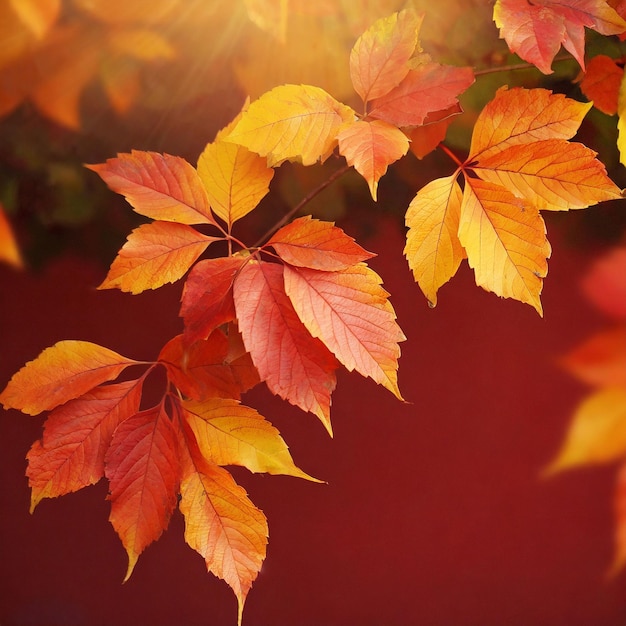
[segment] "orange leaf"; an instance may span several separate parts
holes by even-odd
[[[354,88],[364,102],[383,96],[400,83],[409,71],[409,61],[418,46],[418,34],[424,17],[413,10],[408,9],[384,18],[379,19],[358,38],[351,52],[350,59],[350,72]]]
[[[562,43],[584,69],[584,46],[585,40],[584,27],[591,28],[605,35],[619,34],[626,30],[626,23],[609,5],[605,0],[534,0],[532,3],[526,0],[496,0],[494,8],[494,20],[500,31],[500,36],[505,39],[511,51],[517,54],[526,61],[535,64],[544,74],[550,74],[552,62]]]
[[[462,197],[462,192],[455,176],[433,180],[420,190],[410,204],[405,217],[407,229],[407,241],[404,252],[415,279],[432,308],[437,304],[437,290],[454,276],[461,262],[466,257],[465,252],[458,239],[458,231]]]
[[[12,378],[0,396],[0,400],[6,409],[14,408],[31,415],[52,409],[72,399],[77,398],[102,383],[116,378],[125,368],[138,362],[120,355],[113,351],[93,343],[82,341],[66,340],[44,350],[39,356],[22,367]]]
[[[396,321],[395,313],[388,299],[388,294],[382,287],[380,277],[364,264],[359,264],[338,272],[326,272],[305,268],[284,267],[285,290],[297,314],[313,337],[318,337],[349,371],[354,370],[382,385],[402,400],[397,384],[397,360],[401,354],[398,342],[406,339]]]
[[[296,314],[283,286],[283,270],[282,265],[252,261],[243,267],[235,282],[234,297],[239,326],[246,348],[249,352],[261,378],[272,392],[305,410],[314,413],[323,423],[330,434],[330,396],[336,385],[335,372],[338,363],[322,342],[311,336]]]
[[[469,161],[479,158],[484,159],[511,146],[525,144],[547,139],[572,139],[592,104],[580,103],[561,94],[553,94],[547,89],[500,88],[496,95],[482,110],[477,119],[473,130]]]
[[[626,456],[626,389],[611,387],[599,391],[586,398],[576,410],[564,443],[556,458],[545,471],[552,473],[581,465],[613,462]]]
[[[204,400],[210,398],[237,398],[250,387],[242,387],[241,382],[228,361],[229,347],[228,339],[221,330],[215,330],[207,340],[200,340],[186,347],[182,335],[176,336],[165,345],[159,356],[159,361],[166,365],[169,379],[185,396],[198,400]]]
[[[484,180],[500,185],[519,197],[523,198],[541,210],[564,210],[584,208],[602,201],[621,198],[621,190],[608,178],[604,164],[596,159],[596,153],[582,144],[568,142],[561,139],[548,139],[532,143],[513,145],[489,156],[480,158],[472,167],[473,171]]]
[[[329,222],[317,220],[307,215],[294,220],[276,232],[266,245],[274,247],[276,251],[282,260],[292,265],[328,271],[342,270],[356,263],[372,258],[376,255],[366,251],[342,230]]]
[[[399,127],[416,126],[423,124],[429,113],[442,110],[457,104],[457,96],[467,89],[474,81],[473,71],[470,67],[462,68],[442,65],[430,62],[418,66],[410,71],[401,83],[387,94],[371,102],[370,117],[382,120]]]
[[[31,500],[31,513],[42,499],[57,497],[96,483],[104,474],[104,460],[106,451],[110,444],[114,431],[121,422],[139,411],[143,379],[130,381],[98,387],[54,410],[45,421],[43,439],[34,443],[27,456],[28,462],[27,474],[32,491]]]
[[[580,83],[581,90],[588,99],[593,101],[593,105],[601,111],[609,115],[615,115],[618,111],[618,96],[621,82],[624,76],[624,67],[616,64],[615,60],[605,55],[597,55],[590,60],[587,65],[587,70]]]
[[[275,171],[267,166],[267,160],[241,146],[221,141],[217,141],[207,145],[199,158],[197,167],[199,176],[203,183],[213,211],[230,226],[253,210],[267,193]]]
[[[0,260],[5,262],[17,268],[23,268],[23,263],[17,242],[9,221],[0,202]]]
[[[478,179],[466,178],[466,185],[462,203],[458,237],[466,251],[469,264],[475,271],[477,285],[502,297],[510,297],[531,305],[542,315],[540,296],[543,278],[547,273],[547,259],[550,254],[550,247],[546,237],[545,225],[538,211],[513,195],[504,188]]]
[[[46,34],[57,19],[61,8],[61,0],[9,0],[8,4],[17,15],[24,26],[36,37],[40,39]]]
[[[127,551],[129,562],[125,580],[129,578],[140,555],[149,544],[158,539],[167,526],[176,504],[179,481],[178,435],[162,404],[136,414],[122,422],[116,430],[105,458],[105,472],[110,484],[111,513],[109,519]]]
[[[235,319],[235,312],[232,294],[233,280],[246,259],[240,256],[218,258],[202,260],[193,267],[185,282],[180,313],[185,322],[185,340],[190,343],[208,337],[213,330],[222,324]]]
[[[200,452],[188,425],[183,423],[185,434],[182,453],[181,499],[179,507],[185,518],[185,541],[204,558],[208,570],[223,580],[233,589],[238,601],[238,621],[241,625],[243,607],[247,595],[260,570],[266,554],[268,530],[266,517],[249,499],[245,491],[235,483],[230,473],[205,459]]]
[[[460,105],[456,104],[444,110],[429,113],[424,121],[423,125],[405,130],[410,142],[410,150],[418,159],[422,159],[431,152],[445,139],[448,128],[456,116],[462,112]]]
[[[250,472],[289,475],[319,482],[295,466],[286,444],[275,427],[257,412],[233,399],[211,399],[201,402],[187,401],[182,403],[186,419],[193,431],[200,450],[205,459],[220,466],[229,465],[245,466]]]
[[[617,386],[626,387],[626,326],[622,325],[597,333],[570,352],[562,359],[562,363],[567,370],[586,383],[594,386],[603,387]]]
[[[406,154],[409,146],[409,142],[405,134],[396,127],[381,120],[359,121],[344,128],[338,135],[340,153],[345,157],[348,164],[354,167],[365,179],[368,183],[372,197],[376,202],[378,181],[386,173],[388,166]]]
[[[241,118],[233,130],[223,139],[243,146],[267,158],[268,165],[273,167],[287,160],[300,162],[304,165],[311,165],[328,157],[336,145],[336,138],[340,128],[343,124],[354,120],[355,114],[351,108],[337,101],[321,88],[305,85],[281,85],[264,94],[258,99],[250,104],[249,108],[241,114]]]
[[[184,159],[166,154],[133,150],[130,154],[126,153],[118,154],[117,158],[108,159],[105,163],[85,166],[97,173],[113,191],[123,195],[137,213],[158,220],[178,222],[184,224],[216,224],[210,210],[206,192],[196,170]]]
[[[201,234],[193,228],[184,224],[157,221],[143,225],[133,230],[112,264],[106,278],[98,288],[103,289],[115,288],[136,294],[148,289],[155,289],[165,284],[174,282],[181,278],[211,243],[220,239]]]

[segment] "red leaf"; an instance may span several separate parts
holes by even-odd
[[[31,500],[31,513],[43,498],[51,498],[70,493],[97,482],[104,476],[104,458],[115,430],[122,421],[139,411],[143,378],[99,387],[77,399],[71,400],[51,413],[45,423],[43,439],[34,443],[27,456],[28,462],[27,474],[32,491]]]
[[[105,280],[98,289],[118,288],[123,291],[136,294],[148,289],[154,289],[179,280],[211,243],[220,239],[204,235],[188,225],[162,221],[157,221],[135,228],[113,262]]]
[[[185,340],[190,343],[207,337],[216,327],[235,318],[235,311],[232,296],[233,279],[245,261],[242,256],[233,256],[213,259],[202,260],[193,267],[187,278],[183,292],[180,314],[185,323]]]
[[[304,268],[284,267],[285,290],[299,317],[313,337],[318,337],[349,371],[355,370],[387,388],[399,398],[401,397],[397,384],[397,360],[401,354],[398,342],[406,339],[396,321],[395,313],[388,299],[388,293],[382,288],[380,276],[362,263],[338,272],[325,272]]]
[[[105,458],[105,473],[110,483],[111,514],[109,518],[128,554],[129,562],[125,580],[129,578],[140,554],[149,544],[158,539],[167,526],[172,513],[176,505],[179,480],[178,435],[162,404],[139,413],[125,420],[116,430]]]
[[[411,70],[400,84],[387,94],[371,102],[370,117],[383,120],[398,127],[417,126],[423,124],[429,113],[442,110],[457,104],[457,97],[474,82],[474,75],[472,69],[468,67],[462,68],[442,65],[430,62],[419,66],[415,69]]]
[[[336,384],[334,371],[337,367],[336,360],[322,343],[311,336],[296,314],[283,286],[283,270],[282,265],[252,261],[242,268],[234,287],[235,306],[243,341],[252,358],[261,378],[272,392],[305,410],[316,414],[330,432],[330,396]]]
[[[424,122],[423,125],[407,130],[407,135],[410,141],[410,151],[419,159],[421,159],[431,152],[445,139],[448,128],[456,116],[462,112],[460,105],[456,104],[444,110],[429,113]]]
[[[597,55],[588,62],[586,71],[580,83],[581,90],[588,100],[592,100],[595,107],[606,114],[615,115],[618,111],[618,97],[621,83],[624,76],[624,67],[616,64],[615,60],[605,55]]]
[[[211,334],[207,340],[200,340],[187,347],[184,342],[182,335],[176,336],[166,344],[159,356],[159,360],[167,366],[168,376],[173,383],[185,396],[198,400],[204,400],[210,398],[230,398],[239,399],[242,392],[246,391],[249,387],[243,388],[239,379],[228,362],[229,344],[228,339],[221,330],[217,329]]]
[[[291,265],[329,271],[335,271],[344,269],[359,262],[377,256],[365,250],[342,230],[331,223],[314,219],[309,216],[305,216],[294,220],[276,232],[267,244],[272,246],[283,260]]]
[[[112,190],[123,195],[136,212],[156,220],[172,221],[187,224],[217,224],[211,213],[205,190],[196,171],[191,164],[179,157],[163,154],[133,150],[130,154],[124,153],[101,164],[87,165],[86,167],[99,174]]]
[[[240,625],[246,597],[261,568],[266,552],[268,529],[266,517],[249,499],[245,491],[235,483],[230,473],[205,459],[200,452],[188,425],[183,422],[184,436],[182,450],[181,498],[179,507],[185,518],[185,541],[204,558],[208,570],[223,580],[233,589],[238,601],[238,616]]]
[[[23,366],[12,378],[0,396],[0,400],[6,409],[11,408],[18,409],[27,414],[34,415],[46,410],[50,410],[61,404],[78,397],[104,382],[114,380],[125,368],[138,362],[120,355],[113,351],[93,343],[82,341],[66,340],[44,350],[37,358]]]

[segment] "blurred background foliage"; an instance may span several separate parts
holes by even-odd
[[[357,106],[349,75],[349,52],[356,39],[373,21],[404,7],[404,0],[67,0],[0,0],[0,204],[4,207],[27,266],[36,268],[63,251],[84,255],[108,265],[132,228],[142,219],[82,164],[99,162],[133,148],[178,154],[194,163],[206,143],[237,114],[247,97],[254,98],[278,84],[299,83],[317,85],[345,103]],[[476,115],[500,85],[542,86],[584,100],[576,80],[581,68],[567,58],[554,64],[555,72],[547,77],[534,68],[507,70],[520,59],[509,53],[492,20],[492,4],[483,0],[412,1],[426,15],[420,37],[422,47],[439,63],[472,66],[478,72],[476,84],[461,98],[465,112],[454,121],[446,139],[453,150],[466,151]],[[420,187],[435,177],[451,173],[454,167],[448,158],[435,151],[419,161],[413,154],[396,164],[381,182],[378,206],[372,203],[365,183],[356,175],[348,175],[318,196],[306,209],[321,218],[335,220],[358,211],[374,220],[378,212],[396,214],[400,225],[409,201]],[[274,192],[249,219],[249,227],[265,229],[339,166],[333,158],[311,169],[288,163],[281,167],[273,184]],[[548,222],[563,223],[572,244],[613,243],[622,237],[626,224],[619,202],[570,215],[548,215]],[[615,182],[625,188],[626,178],[616,150],[616,117],[592,110],[578,139],[598,152]],[[589,52],[620,58],[624,53],[620,41],[587,32]]]

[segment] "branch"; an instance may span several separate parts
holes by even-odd
[[[524,61],[523,63],[513,64],[487,68],[474,71],[474,75],[478,76],[501,72],[522,70],[529,69],[538,69],[535,65]],[[557,56],[553,59],[553,63],[557,62],[570,61],[574,60],[571,55],[560,55],[562,56]]]

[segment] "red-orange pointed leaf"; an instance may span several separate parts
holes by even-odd
[[[423,18],[413,10],[409,9],[378,20],[359,37],[351,51],[350,60],[350,73],[355,90],[364,102],[384,95],[399,84],[409,71],[409,61],[418,46],[418,34]]]
[[[353,167],[364,177],[368,184],[372,197],[376,202],[378,182],[381,177],[386,173],[388,166],[406,154],[410,145],[406,135],[395,126],[381,120],[373,120],[371,121],[359,121],[344,128],[338,135],[340,153],[345,157],[348,164]]]
[[[19,268],[23,267],[23,263],[22,259],[13,230],[3,208],[0,202],[0,261],[3,261],[15,267]]]
[[[222,579],[230,586],[237,597],[239,625],[241,621],[244,602],[253,582],[257,577],[266,554],[268,527],[266,517],[249,499],[244,489],[237,485],[229,472],[208,461],[203,457],[187,424],[183,424],[185,439],[182,452],[182,469],[180,490],[181,498],[179,507],[185,519],[185,541],[204,558],[208,571]]]
[[[401,398],[397,383],[397,372],[400,349],[398,343],[406,338],[397,323],[395,313],[388,299],[388,294],[382,287],[380,277],[364,264],[359,264],[338,272],[324,272],[316,270],[286,266],[284,272],[285,290],[299,317],[313,337],[318,337],[348,370],[354,370],[382,385]]]
[[[113,380],[127,367],[138,362],[122,356],[113,351],[93,343],[82,341],[66,340],[59,342],[43,351],[39,356],[22,367],[12,378],[0,396],[0,400],[6,409],[13,408],[32,415],[54,408],[61,404],[78,397],[104,382]]]
[[[178,448],[179,436],[162,404],[141,412],[123,421],[115,432],[105,459],[105,472],[110,484],[111,513],[109,518],[128,554],[129,562],[125,580],[130,576],[139,556],[148,545],[159,538],[168,525],[170,517],[176,505],[180,473]]]
[[[430,62],[418,66],[409,72],[402,82],[395,88],[385,95],[371,102],[370,117],[382,120],[399,127],[416,126],[423,124],[429,113],[442,110],[457,104],[459,95],[469,87],[474,81],[474,75],[471,68],[446,66]]]
[[[500,36],[505,39],[511,51],[518,54],[523,59],[537,66],[544,74],[552,73],[551,64],[561,44],[574,56],[584,70],[585,26],[605,35],[620,34],[626,30],[626,23],[605,0],[535,0],[531,3],[527,0],[496,0],[494,8],[494,20],[500,31]]]
[[[618,65],[615,60],[605,55],[595,55],[587,64],[587,69],[580,83],[581,92],[591,101],[596,108],[609,115],[615,115],[618,111],[618,97],[621,83],[624,77],[624,65]]]
[[[205,340],[200,340],[188,346],[185,345],[182,335],[178,335],[168,342],[159,355],[159,360],[166,365],[169,379],[185,396],[198,400],[204,400],[208,398],[232,398],[239,399],[241,393],[248,389],[243,387],[228,361],[229,345],[228,339],[221,330],[217,329]]]
[[[179,157],[151,152],[133,151],[129,154],[124,152],[102,164],[87,165],[88,168],[99,174],[112,190],[123,195],[136,212],[156,220],[172,221],[187,224],[215,224],[204,187],[195,169],[186,161]]]
[[[241,404],[233,399],[211,399],[202,402],[188,401],[182,404],[187,421],[194,433],[196,440],[204,458],[220,466],[237,465],[245,467],[252,472],[289,475],[316,481],[295,465],[287,446],[277,429],[255,410]]]
[[[410,141],[410,150],[418,159],[422,159],[436,148],[445,139],[448,128],[456,116],[462,112],[460,105],[456,104],[444,110],[431,113],[425,119],[423,125],[405,130]]]
[[[115,430],[121,422],[139,411],[143,379],[139,379],[110,385],[100,386],[54,410],[46,420],[42,440],[35,442],[27,456],[28,463],[27,474],[32,492],[31,499],[31,513],[43,498],[51,498],[70,493],[97,482],[104,476],[104,458]]]
[[[113,262],[105,279],[99,289],[118,288],[123,291],[136,294],[148,289],[155,289],[169,283],[179,280],[210,244],[219,239],[204,235],[188,225],[162,221],[157,221],[140,226],[133,231]]]
[[[345,269],[350,266],[376,256],[364,249],[342,230],[332,223],[315,219],[310,216],[304,216],[294,220],[276,232],[267,245],[271,245],[285,262],[297,266],[329,271],[335,271]]]
[[[202,260],[193,267],[186,280],[183,292],[180,313],[185,323],[185,340],[190,343],[207,337],[217,327],[236,318],[232,293],[233,282],[236,274],[242,266],[245,260],[242,256],[233,256]]]
[[[335,370],[339,364],[321,341],[311,336],[296,314],[283,286],[283,266],[276,264],[252,261],[248,263],[241,271],[235,282],[234,291],[235,304],[239,326],[246,348],[249,352],[261,378],[272,392],[305,410],[316,414],[330,432],[330,396],[336,385]]]

